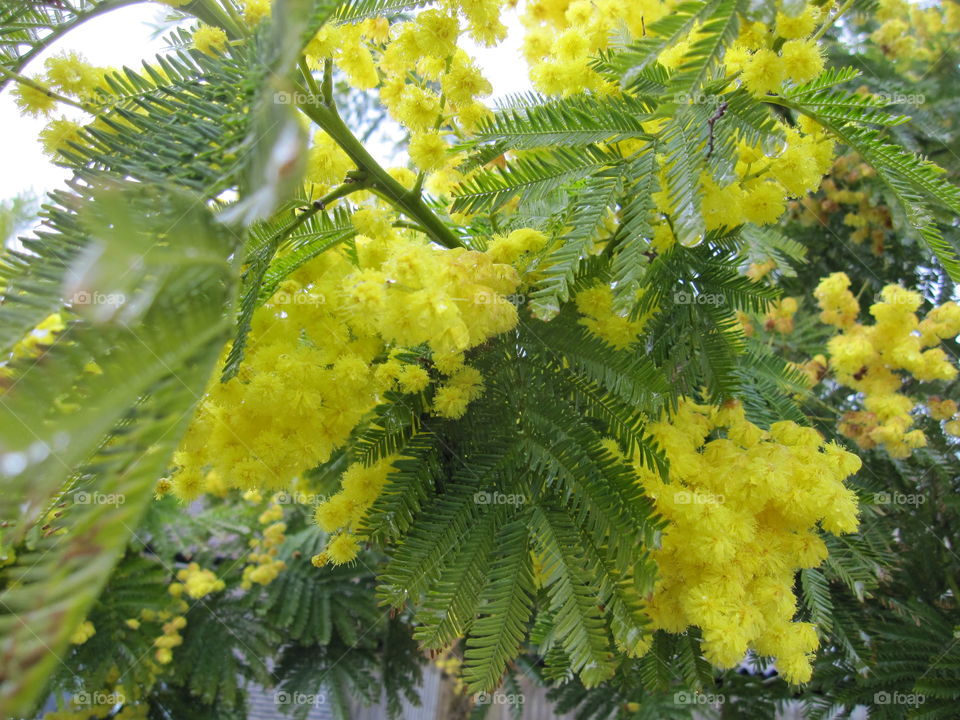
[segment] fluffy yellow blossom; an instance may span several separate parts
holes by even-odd
[[[354,168],[353,162],[329,135],[320,129],[314,134],[312,146],[309,151],[307,162],[306,181],[324,186],[332,186],[341,183],[346,178],[346,173]]]
[[[14,99],[22,114],[37,117],[47,115],[56,107],[56,100],[43,90],[23,84],[18,84],[13,91]]]
[[[467,389],[453,385],[445,385],[438,388],[434,396],[433,405],[433,412],[440,417],[455,419],[461,418],[465,413],[470,400],[470,394]]]
[[[224,30],[218,27],[201,24],[194,33],[193,38],[193,47],[199,51],[208,54],[213,54],[221,52],[225,49],[227,42],[227,36]]]
[[[435,124],[441,111],[440,97],[436,93],[418,86],[405,86],[395,104],[387,103],[388,108],[396,119],[414,131],[423,131]]]
[[[786,76],[791,80],[797,83],[804,83],[816,77],[824,70],[824,59],[816,42],[809,40],[795,39],[786,41],[781,48],[781,55]]]
[[[748,221],[758,225],[762,225],[775,223],[783,213],[785,209],[784,191],[774,182],[757,180],[746,184],[744,193],[740,202],[743,217]]]
[[[423,171],[432,171],[442,168],[448,160],[447,152],[448,146],[441,136],[434,132],[422,132],[414,134],[410,141],[409,150],[411,159],[416,167]]]
[[[746,60],[741,76],[748,90],[758,97],[777,92],[786,76],[786,69],[782,58],[772,50],[764,48],[757,51]]]
[[[519,258],[527,253],[536,252],[544,248],[547,243],[547,238],[542,232],[529,228],[522,228],[513,231],[505,236],[495,236],[488,246],[487,253],[495,263],[513,263]]]
[[[352,561],[359,551],[359,539],[356,533],[366,513],[379,496],[393,467],[396,457],[390,456],[368,466],[358,463],[351,464],[340,478],[341,490],[315,508],[315,522],[326,533],[337,533],[329,542],[324,552],[313,563],[321,567],[328,559],[337,565]]]
[[[769,331],[773,331],[782,334],[788,334],[792,332],[794,327],[793,317],[797,311],[798,307],[798,303],[796,298],[786,297],[775,303],[771,304],[764,318],[765,328]]]
[[[619,313],[614,311],[612,290],[607,285],[596,285],[578,293],[575,298],[576,307],[583,317],[579,322],[595,335],[619,350],[625,348],[637,341],[650,315],[630,320],[627,312]]]
[[[927,406],[931,416],[935,420],[941,421],[949,419],[958,412],[958,406],[955,400],[949,399],[944,399],[934,396],[927,401]]]
[[[333,538],[328,545],[325,552],[330,561],[336,565],[340,565],[350,562],[355,559],[359,552],[359,543],[356,537],[349,533],[340,533]]]
[[[184,590],[188,596],[194,599],[199,599],[211,593],[225,589],[225,584],[223,580],[218,579],[212,571],[203,569],[196,563],[190,563],[187,567],[178,571],[177,578],[184,586]]]
[[[70,637],[70,643],[72,644],[79,645],[84,643],[95,634],[96,630],[92,622],[88,621],[83,621]]]
[[[822,322],[841,328],[849,327],[856,319],[860,311],[859,305],[853,295],[849,291],[850,281],[848,276],[842,272],[836,272],[821,281],[813,293],[821,309],[820,318]]]
[[[87,100],[99,84],[103,75],[102,71],[92,66],[80,55],[74,52],[56,54],[44,61],[47,81],[53,88],[66,94]]]
[[[492,91],[492,86],[472,60],[461,49],[454,56],[449,68],[441,77],[441,87],[447,100],[456,107],[461,108],[469,106],[475,102],[477,98],[488,96]]]
[[[65,118],[61,118],[52,121],[41,131],[40,138],[43,150],[46,154],[55,157],[64,151],[72,150],[71,144],[82,144],[82,126],[75,122]]]
[[[810,35],[816,27],[819,15],[819,10],[815,5],[809,4],[799,14],[793,15],[778,11],[776,17],[776,32],[778,36],[787,39],[795,39],[804,38]]]
[[[242,6],[243,18],[247,25],[252,27],[257,25],[265,19],[270,17],[271,13],[271,0],[243,0]]]

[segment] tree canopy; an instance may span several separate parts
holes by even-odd
[[[168,50],[137,69],[96,67],[56,44],[76,26],[133,0],[9,0],[0,11],[0,87],[9,86],[22,113],[47,119],[39,140],[72,179],[46,196],[32,230],[23,230],[24,201],[6,205],[0,278],[0,716],[31,718],[246,718],[250,688],[269,688],[280,712],[302,719],[320,702],[345,719],[355,698],[384,703],[392,716],[414,700],[426,661],[441,664],[473,718],[487,714],[491,692],[521,698],[521,682],[548,686],[557,713],[576,709],[578,718],[769,717],[793,701],[811,718],[841,718],[865,704],[873,717],[955,718],[960,692],[958,359],[960,250],[960,3],[893,0],[637,0],[166,0]],[[501,45],[514,22],[533,90],[491,102],[495,89],[463,45]],[[398,147],[387,166],[380,137]]]

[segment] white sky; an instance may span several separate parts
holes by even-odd
[[[165,48],[161,38],[152,38],[152,27],[163,14],[165,8],[154,3],[145,3],[120,9],[91,20],[72,31],[26,68],[23,74],[30,76],[42,73],[44,57],[67,50],[79,51],[93,64],[118,68],[125,65],[138,70],[143,59],[150,59]],[[48,120],[21,117],[11,96],[12,83],[0,95],[0,156],[4,159],[5,171],[0,176],[0,201],[31,189],[38,197],[62,184],[68,176],[67,171],[52,164],[43,152],[37,136]],[[495,98],[529,89],[526,64],[520,53],[521,34],[518,21],[511,17],[511,31],[507,40],[496,48],[477,48],[464,37],[462,44],[478,61],[495,89]],[[85,117],[82,112],[67,108],[64,114],[77,118]]]

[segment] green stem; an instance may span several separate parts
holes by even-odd
[[[420,232],[425,232],[423,227],[415,223],[407,222],[409,221],[398,220],[393,223],[393,227],[408,229],[411,229]]]
[[[434,241],[447,248],[463,247],[463,243],[455,236],[451,230],[424,202],[420,194],[405,188],[388,173],[369,153],[359,140],[355,137],[334,108],[307,102],[299,106],[304,113],[330,135],[339,146],[353,161],[359,170],[366,173],[368,188],[403,213],[419,222]]]
[[[820,39],[853,5],[855,0],[846,0],[842,6],[838,9],[837,13],[829,18],[814,35],[812,39],[814,42]]]
[[[312,95],[316,97],[321,97],[322,93],[318,86],[305,57],[302,56],[298,64],[305,82]]]
[[[324,60],[324,69],[322,85],[322,95],[325,106],[335,110],[335,105],[333,85],[333,65],[331,57]]]
[[[87,112],[91,112],[90,108],[67,97],[32,79],[9,70],[0,65],[0,74],[7,78],[25,86],[30,87],[43,93],[49,97],[59,102],[69,105]]]

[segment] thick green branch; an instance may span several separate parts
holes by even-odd
[[[85,111],[92,111],[89,107],[75,101],[30,78],[9,70],[0,65],[0,75],[9,80],[12,80],[17,83],[34,89],[61,103],[66,104]]]
[[[445,223],[424,203],[420,193],[404,187],[390,175],[369,153],[363,145],[351,132],[335,109],[318,102],[319,98],[313,97],[305,93],[299,93],[309,101],[299,106],[302,111],[332,137],[362,172],[366,173],[366,182],[369,189],[381,197],[407,216],[417,221],[434,241],[447,248],[463,247],[462,243]]]

